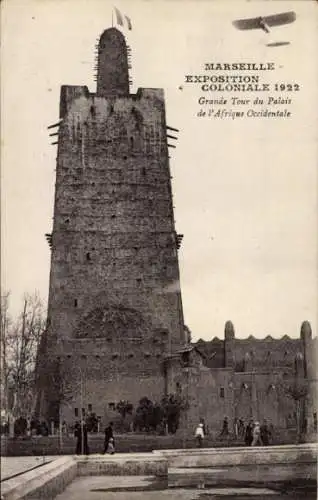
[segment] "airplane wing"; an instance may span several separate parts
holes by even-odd
[[[268,26],[278,26],[291,23],[295,21],[296,17],[295,12],[291,11],[285,13],[268,16],[244,19],[233,21],[233,25],[240,30],[262,29],[262,23]]]
[[[243,19],[234,21],[233,20],[233,24],[237,29],[242,30],[260,29],[260,22],[262,18],[260,16],[256,18]]]
[[[268,16],[263,17],[265,23],[269,26],[278,26],[282,25],[289,24],[295,21],[296,17],[296,13],[292,11],[284,13]]]
[[[274,42],[266,44],[267,47],[276,47],[288,45],[291,43],[289,42],[285,41],[287,42]]]

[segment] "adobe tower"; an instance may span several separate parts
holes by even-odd
[[[97,92],[91,94],[86,86],[62,85],[60,100],[60,119],[56,133],[58,146],[53,231],[48,237],[51,249],[51,263],[47,330],[40,349],[38,366],[39,392],[38,411],[43,416],[70,421],[88,411],[93,411],[104,420],[113,404],[124,398],[135,405],[143,395],[157,401],[164,395],[165,385],[163,362],[165,356],[184,344],[184,329],[177,254],[180,238],[175,231],[170,177],[164,95],[161,89],[138,89],[137,94],[130,94],[127,47],[123,33],[111,27],[102,34],[98,45]]]

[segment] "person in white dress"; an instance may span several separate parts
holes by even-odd
[[[195,435],[197,442],[198,447],[202,447],[204,436],[204,427],[203,423],[200,423],[197,427],[195,431]]]

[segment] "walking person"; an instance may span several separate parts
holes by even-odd
[[[114,454],[115,453],[114,440],[113,438],[110,438],[108,444],[107,452],[110,454]]]
[[[245,433],[245,429],[244,420],[241,418],[240,417],[238,424],[238,430],[239,436],[243,438]]]
[[[111,449],[111,453],[112,455],[115,451],[115,444],[113,432],[113,422],[110,422],[108,426],[105,429],[104,448],[104,449],[103,453],[106,454],[110,447]],[[112,444],[111,445],[111,446],[108,445]]]
[[[204,424],[200,422],[195,431],[195,437],[197,442],[197,446],[201,448],[203,443],[204,435]]]
[[[221,436],[225,436],[228,437],[229,435],[229,429],[228,418],[226,417],[224,417],[222,430],[220,434],[220,438]]]
[[[200,418],[200,423],[203,424],[203,431],[205,437],[207,435],[207,431],[205,422],[204,418]]]
[[[245,431],[245,445],[250,447],[253,441],[253,430],[254,426],[252,418],[247,425]]]
[[[89,454],[88,440],[88,436],[86,424],[84,422],[78,423],[80,422],[76,422],[74,430],[74,434],[77,439],[76,446],[76,454],[78,455],[82,454],[87,455]]]
[[[262,446],[261,433],[260,425],[259,422],[255,422],[255,425],[253,431],[253,440],[251,446]]]
[[[236,417],[233,422],[233,430],[235,438],[236,439],[238,439],[239,431],[238,423],[238,419]]]

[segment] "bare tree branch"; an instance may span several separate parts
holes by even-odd
[[[9,293],[5,293],[1,298],[1,345],[2,377],[2,384],[5,392],[6,408],[8,401],[8,394],[9,388],[14,394],[13,414],[19,415],[23,412],[31,412],[34,398],[35,365],[38,347],[45,327],[45,310],[42,301],[37,293],[29,294],[24,294],[22,310],[14,321],[9,314]]]

